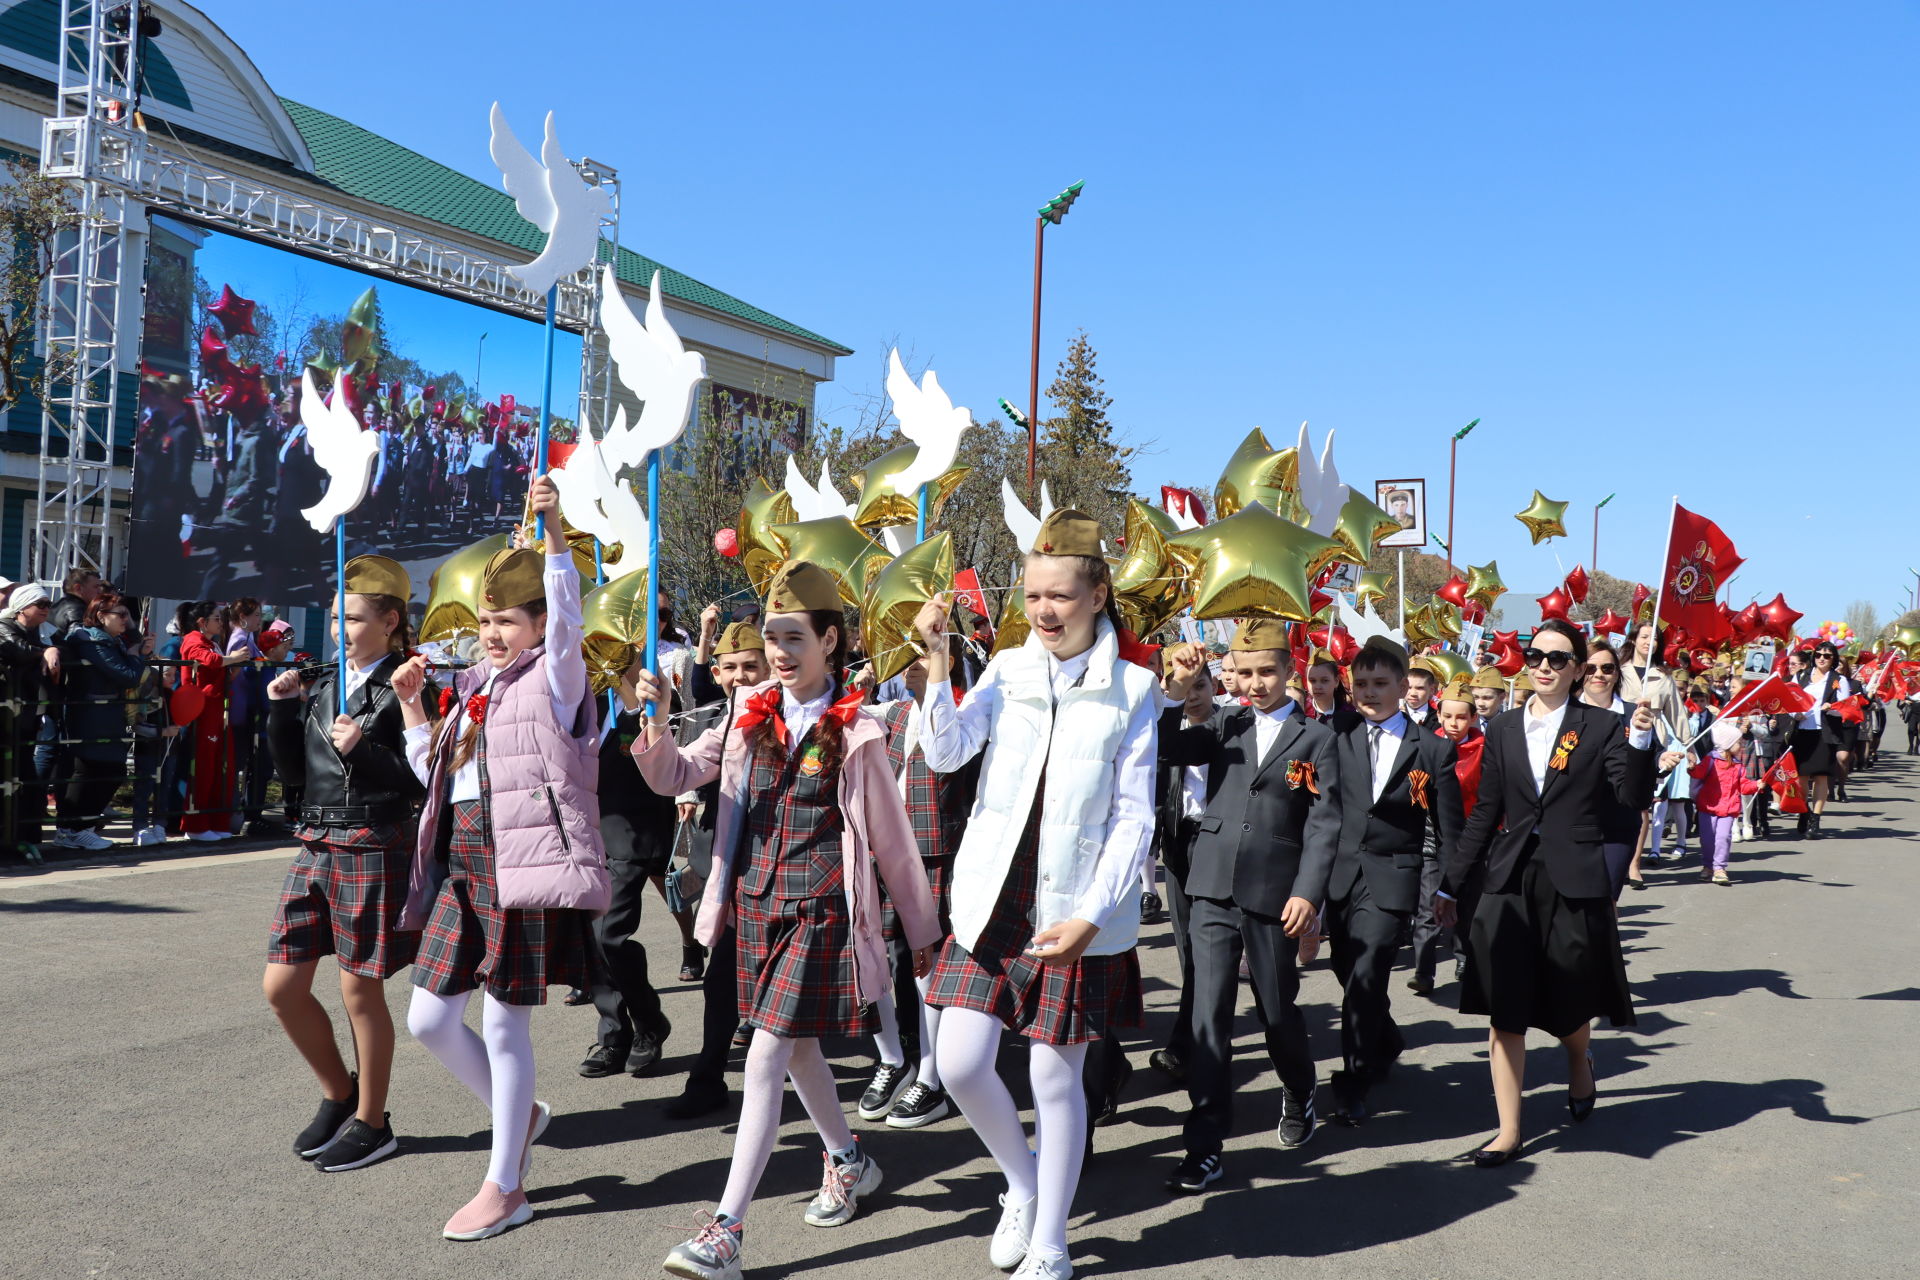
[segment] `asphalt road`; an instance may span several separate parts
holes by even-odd
[[[1175,968],[1165,925],[1145,933],[1149,1016],[1120,1123],[1100,1131],[1071,1224],[1080,1276],[1469,1277],[1534,1272],[1564,1277],[1893,1277],[1919,1274],[1920,1144],[1920,950],[1913,919],[1920,896],[1920,767],[1895,755],[1829,814],[1830,840],[1737,845],[1732,889],[1696,884],[1693,867],[1662,866],[1622,912],[1640,1024],[1595,1035],[1601,1106],[1585,1126],[1567,1127],[1561,1055],[1541,1036],[1529,1058],[1528,1155],[1499,1171],[1475,1171],[1458,1160],[1493,1131],[1482,1023],[1458,1016],[1451,982],[1426,1001],[1395,987],[1409,1050],[1367,1127],[1324,1130],[1296,1153],[1273,1144],[1277,1089],[1258,1049],[1249,1002],[1240,1040],[1241,1128],[1216,1191],[1199,1199],[1170,1199],[1161,1186],[1178,1153],[1182,1097],[1144,1064],[1172,1017]],[[287,853],[242,850],[135,864],[129,858],[0,876],[0,1152],[9,1222],[0,1237],[0,1275],[8,1277],[646,1277],[721,1190],[732,1123],[668,1122],[658,1104],[677,1091],[697,1034],[699,992],[670,984],[664,999],[678,1030],[655,1076],[585,1081],[573,1069],[593,1037],[593,1013],[551,1003],[533,1021],[544,1097],[556,1114],[529,1181],[535,1220],[493,1242],[448,1245],[438,1228],[476,1190],[485,1168],[486,1119],[478,1104],[402,1033],[392,1103],[402,1156],[357,1174],[318,1175],[288,1152],[318,1093],[259,996],[264,935]],[[783,1135],[750,1219],[748,1274],[754,1277],[994,1276],[984,1257],[998,1183],[962,1119],[907,1134],[860,1123],[888,1181],[846,1228],[812,1230],[799,1217],[818,1180],[818,1143],[791,1095]],[[1324,1075],[1332,1066],[1334,981],[1321,961],[1302,994]],[[677,941],[662,910],[641,927],[660,968],[677,969]],[[849,1108],[870,1063],[862,1046],[842,1045],[836,1062]],[[403,979],[390,988],[398,1021],[408,993]]]

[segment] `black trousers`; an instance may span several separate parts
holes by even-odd
[[[659,996],[649,981],[646,948],[632,936],[640,923],[644,898],[649,889],[649,864],[620,859],[607,862],[612,890],[609,909],[593,922],[593,935],[600,953],[592,971],[590,994],[600,1016],[598,1038],[600,1045],[623,1049],[632,1047],[635,1026],[650,1030],[660,1027],[663,1017]],[[626,821],[616,816],[604,817],[603,824]]]
[[[1381,1077],[1402,1049],[1402,1037],[1391,1015],[1389,991],[1392,967],[1402,931],[1412,913],[1385,909],[1375,898],[1364,876],[1357,877],[1346,899],[1330,900],[1326,911],[1332,966],[1344,990],[1341,1023],[1342,1057],[1351,1081],[1362,1088]]]
[[[1412,916],[1412,948],[1415,974],[1428,979],[1434,979],[1441,955],[1456,953],[1455,931],[1452,927],[1439,925],[1433,911],[1434,896],[1442,881],[1442,863],[1437,859],[1430,858],[1423,861],[1418,901]]]
[[[1176,948],[1181,982],[1178,1011],[1166,1043],[1165,1048],[1184,1063],[1192,1057],[1194,988],[1193,979],[1193,957],[1190,932],[1192,904],[1178,878],[1169,871],[1165,879],[1165,895],[1171,928]]]
[[[104,824],[104,814],[126,774],[126,765],[71,757],[71,775],[57,793],[57,826],[68,831],[97,830]]]
[[[1238,996],[1238,964],[1243,953],[1247,956],[1257,1010],[1264,1026],[1268,1054],[1284,1086],[1295,1095],[1310,1095],[1315,1085],[1315,1065],[1303,1016],[1296,1003],[1300,982],[1297,965],[1298,941],[1287,936],[1279,919],[1245,910],[1228,901],[1193,897],[1189,925],[1193,964],[1192,1057],[1186,1071],[1191,1108],[1184,1128],[1187,1153],[1198,1156],[1218,1154],[1232,1128],[1232,1039]]]
[[[736,982],[737,966],[735,934],[730,928],[710,950],[702,984],[704,1006],[701,1045],[689,1072],[688,1089],[705,1084],[724,1088],[724,1078],[732,1047],[732,1037],[741,1020]]]

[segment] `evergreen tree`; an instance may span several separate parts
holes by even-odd
[[[1097,370],[1097,354],[1084,330],[1075,335],[1046,393],[1056,412],[1041,424],[1037,464],[1039,476],[1046,480],[1056,505],[1077,507],[1095,518],[1112,537],[1123,530],[1125,506],[1132,484],[1129,462],[1138,450],[1120,442],[1108,412],[1112,401]]]

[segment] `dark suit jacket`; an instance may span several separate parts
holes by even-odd
[[[1207,807],[1192,848],[1185,884],[1189,896],[1229,901],[1258,914],[1277,917],[1290,897],[1301,897],[1318,904],[1324,899],[1340,828],[1340,772],[1331,731],[1324,725],[1307,721],[1297,710],[1288,718],[1264,763],[1258,759],[1255,711],[1249,706],[1220,707],[1205,724],[1183,728],[1184,714],[1179,707],[1164,713],[1159,728],[1159,758],[1164,765],[1208,765]],[[1294,762],[1312,766],[1312,790],[1306,784],[1305,769],[1299,770],[1298,785],[1289,779]]]
[[[1507,892],[1537,827],[1538,849],[1555,889],[1568,898],[1610,897],[1612,892],[1602,853],[1609,800],[1638,813],[1651,803],[1657,749],[1635,750],[1629,745],[1626,724],[1618,714],[1574,700],[1568,702],[1555,748],[1571,734],[1577,738],[1563,770],[1548,766],[1544,789],[1536,791],[1525,741],[1524,706],[1498,714],[1487,733],[1478,800],[1445,873],[1443,889],[1453,895],[1476,864],[1486,861],[1486,892]]]
[[[1332,725],[1336,738],[1342,787],[1340,845],[1327,890],[1333,899],[1345,899],[1362,879],[1375,901],[1387,911],[1411,912],[1417,904],[1423,857],[1434,856],[1444,862],[1456,846],[1463,826],[1463,803],[1456,770],[1457,750],[1450,740],[1409,720],[1404,744],[1396,741],[1397,753],[1386,785],[1377,801],[1373,797],[1367,718],[1356,712],[1341,715]],[[1425,773],[1425,806],[1416,803],[1411,778],[1415,770]]]

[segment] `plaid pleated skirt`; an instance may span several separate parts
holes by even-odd
[[[482,804],[469,801],[453,805],[447,876],[440,888],[421,939],[412,980],[414,984],[440,995],[455,995],[482,987],[500,1003],[515,1005],[545,1004],[548,985],[587,986],[591,961],[590,912],[565,908],[507,909],[499,907],[493,848],[488,844]]]
[[[418,931],[400,931],[397,926],[406,901],[415,840],[415,823],[411,821],[359,827],[301,827],[301,848],[286,876],[270,927],[268,963],[296,965],[336,954],[341,970],[354,975],[385,980],[413,962],[420,939]]]
[[[870,1035],[880,1028],[876,1010],[859,1002],[855,974],[850,920],[841,871],[837,871],[811,896],[787,899],[735,892],[737,996],[745,1022],[785,1038]]]
[[[935,1007],[973,1009],[997,1017],[1006,1027],[1045,1044],[1073,1044],[1101,1039],[1109,1029],[1139,1027],[1144,1021],[1140,972],[1135,949],[1111,956],[1085,956],[1070,965],[1048,965],[1024,952],[1039,926],[1034,919],[1037,900],[1039,803],[1038,799],[988,923],[972,953],[949,935],[936,964],[926,998]]]

